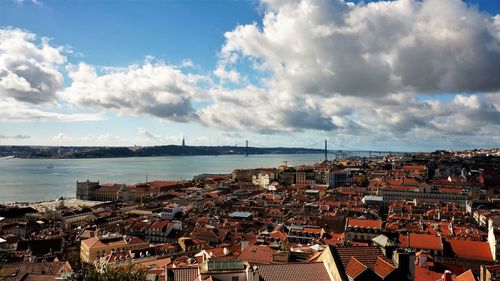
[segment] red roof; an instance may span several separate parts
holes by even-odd
[[[426,166],[422,165],[405,165],[400,169],[405,170],[426,170],[427,168]]]
[[[182,184],[186,182],[170,181],[165,181],[155,180],[157,181],[148,182],[148,184],[152,187],[158,187],[173,186],[178,184]]]
[[[250,245],[243,249],[243,250],[239,256],[238,259],[242,260],[247,261],[250,263],[264,264],[268,264],[272,263],[273,259],[273,255],[276,251],[272,249],[265,245]]]
[[[383,279],[384,279],[391,273],[395,270],[395,266],[391,264],[385,260],[380,257],[378,257],[375,263],[374,270],[375,273]]]
[[[359,261],[354,257],[351,257],[349,260],[347,265],[345,269],[345,273],[352,279],[355,279],[365,271],[368,267]]]
[[[463,190],[462,189],[450,188],[438,188],[438,190],[442,193],[455,193],[462,194],[463,192]]]
[[[408,186],[400,185],[390,185],[388,186],[384,186],[380,188],[384,189],[401,190],[407,190],[417,191],[419,188],[417,186],[413,186],[409,185]]]
[[[321,228],[308,227],[304,227],[303,231],[306,232],[310,233],[314,233],[321,234],[321,233],[323,229]]]
[[[443,273],[441,272],[437,272],[429,269],[425,267],[421,267],[417,265],[414,265],[415,275],[415,280],[422,281],[434,281],[441,280],[441,278]]]
[[[491,250],[488,242],[466,240],[450,239],[452,240],[447,240],[456,256],[464,259],[468,259],[482,261],[494,261],[494,258],[492,256]]]
[[[281,264],[263,265],[259,265],[258,268],[259,274],[263,280],[269,281],[300,280],[328,281],[331,280],[328,272],[323,262],[308,262],[304,263],[293,263]]]
[[[453,280],[456,281],[476,281],[476,280],[471,270],[469,268],[469,270],[454,278]]]
[[[155,231],[155,229],[162,230],[171,222],[168,221],[159,221],[155,222],[151,225],[149,229],[153,231]]]
[[[274,238],[277,238],[283,241],[284,240],[287,238],[287,234],[282,231],[278,230],[276,230],[271,232],[270,236]]]
[[[443,246],[442,242],[441,237],[435,236],[436,235],[426,234],[411,233],[407,236],[403,238],[406,238],[406,243],[404,246],[412,248],[419,249],[434,250],[441,251],[443,250]]]
[[[370,228],[377,229],[381,229],[382,227],[382,220],[374,220],[362,219],[348,218],[347,221],[347,226],[350,227]]]

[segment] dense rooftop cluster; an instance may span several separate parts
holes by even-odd
[[[226,175],[200,175],[189,181],[155,181],[133,184],[102,184],[90,181],[77,182],[77,199],[61,199],[49,207],[4,206],[0,208],[0,280],[61,280],[70,275],[80,262],[91,262],[97,267],[138,264],[147,269],[148,280],[240,280],[277,280],[463,280],[496,280],[500,275],[500,160],[497,150],[450,152],[441,151],[403,156],[388,156],[376,159],[357,158],[341,159],[294,167],[283,165],[273,168],[236,170]]]

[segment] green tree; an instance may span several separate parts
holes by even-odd
[[[146,280],[146,269],[142,266],[131,264],[124,266],[105,266],[102,270],[98,270],[94,264],[90,263],[82,263],[67,280],[70,281],[142,281]]]

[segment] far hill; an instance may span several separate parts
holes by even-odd
[[[262,148],[258,147],[216,146],[191,146],[165,145],[167,146],[121,147],[63,147],[41,146],[0,146],[0,157],[11,156],[22,158],[100,158],[133,157],[165,156],[200,155],[245,155],[247,152],[249,155],[256,154],[304,154],[325,153],[322,149],[299,148],[279,147]]]

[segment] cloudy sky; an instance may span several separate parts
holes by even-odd
[[[500,146],[500,6],[496,0],[414,0],[347,2],[340,0],[302,1],[280,0],[244,1],[80,1],[0,0],[0,144],[85,145],[146,145],[179,144],[183,136],[192,145],[241,145],[246,138],[254,146],[284,146],[321,147],[322,140],[329,139],[332,149],[410,150],[414,151]]]

